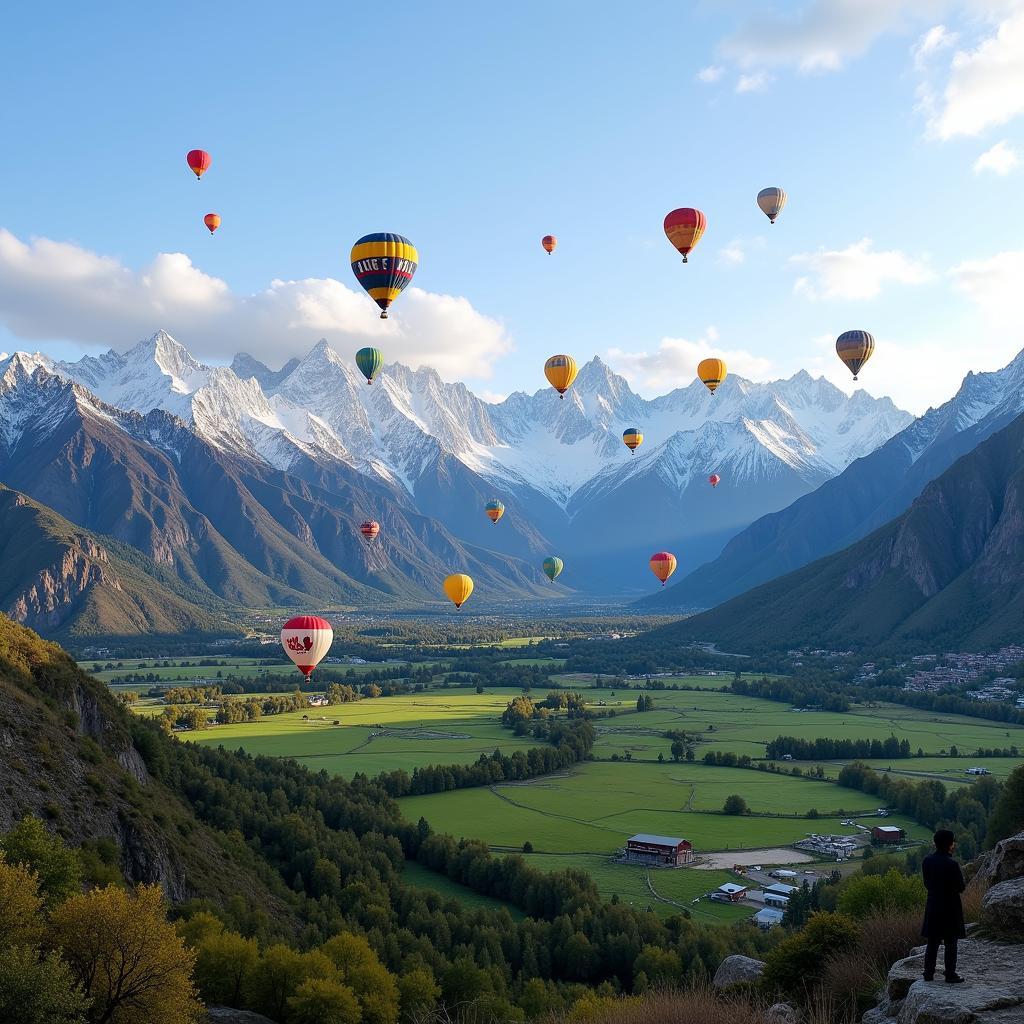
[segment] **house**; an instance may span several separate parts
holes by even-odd
[[[309,706],[318,707],[329,706],[329,701],[326,695],[311,695],[307,698]]]
[[[905,831],[901,828],[897,826],[874,826],[871,830],[872,840],[881,843],[898,843],[903,841],[905,837]]]
[[[796,871],[781,868],[770,872],[770,877],[782,880],[790,878],[795,878],[799,875]]]
[[[734,883],[725,883],[717,888],[718,889],[711,893],[711,899],[723,902],[739,902],[745,898],[748,891],[748,887]]]
[[[789,897],[781,894],[772,892],[765,890],[764,895],[764,902],[767,907],[772,907],[784,911],[789,904]]]
[[[989,770],[983,767],[970,767],[964,770],[967,775],[982,776],[992,774]]]
[[[764,889],[765,894],[772,894],[782,896],[788,899],[792,894],[798,891],[798,887],[793,885],[778,882],[767,886]]]
[[[760,928],[767,930],[777,925],[782,923],[784,915],[782,910],[766,907],[756,913],[751,920]]]
[[[694,855],[691,843],[683,838],[661,836],[652,834],[640,833],[627,840],[624,857],[627,863],[678,867],[693,860]]]

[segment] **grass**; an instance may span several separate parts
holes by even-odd
[[[469,888],[450,879],[445,875],[432,871],[413,861],[406,861],[402,876],[403,882],[420,890],[429,890],[437,893],[446,899],[455,899],[464,906],[471,908],[494,909],[505,908],[516,920],[526,917],[519,909],[491,897],[480,894]]]

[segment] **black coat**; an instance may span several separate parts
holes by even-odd
[[[924,937],[959,938],[966,935],[960,894],[966,887],[959,863],[949,854],[935,852],[925,857],[922,863],[922,871],[927,897],[922,933]]]

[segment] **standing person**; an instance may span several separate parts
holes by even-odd
[[[940,828],[934,835],[935,852],[925,857],[922,863],[922,873],[927,895],[922,934],[927,940],[924,969],[924,981],[933,981],[939,945],[944,945],[944,965],[945,981],[951,984],[962,983],[965,979],[956,973],[958,939],[966,935],[960,894],[964,891],[965,883],[959,863],[954,859],[955,837],[952,831]]]

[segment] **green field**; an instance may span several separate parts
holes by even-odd
[[[465,906],[473,908],[492,909],[504,908],[517,920],[526,916],[516,908],[490,897],[478,893],[473,890],[450,879],[445,875],[432,871],[413,861],[406,861],[402,876],[404,882],[416,888],[435,892],[446,899],[454,899]]]

